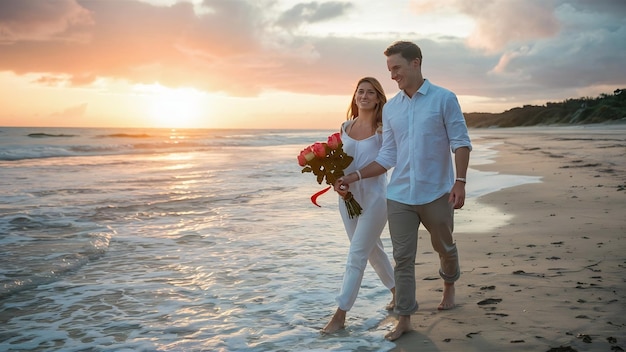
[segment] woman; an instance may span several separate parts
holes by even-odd
[[[350,246],[341,290],[336,299],[338,307],[332,318],[322,330],[322,333],[333,333],[345,327],[346,313],[352,308],[360,288],[365,268],[368,260],[385,286],[391,291],[393,298],[386,308],[390,311],[395,306],[395,286],[393,269],[380,239],[381,233],[387,222],[386,191],[386,174],[376,177],[364,179],[351,185],[350,190],[363,209],[362,215],[350,219],[343,199],[339,201],[339,210],[350,241]],[[386,99],[382,86],[375,78],[366,77],[359,80],[347,114],[347,121],[341,125],[341,136],[344,151],[355,159],[343,173],[349,174],[367,165],[375,159],[382,144],[382,109]]]

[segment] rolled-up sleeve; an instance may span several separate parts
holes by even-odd
[[[446,92],[444,107],[444,114],[443,114],[451,150],[452,152],[456,152],[457,148],[466,147],[471,151],[472,147],[467,128],[465,119],[456,95],[450,92]]]

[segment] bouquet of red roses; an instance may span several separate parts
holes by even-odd
[[[334,133],[328,137],[327,143],[317,142],[303,149],[297,157],[299,165],[303,167],[302,173],[311,172],[317,176],[317,181],[320,185],[323,181],[332,186],[338,178],[344,176],[344,171],[354,159],[345,153],[342,148],[343,145],[340,133]],[[350,218],[358,217],[363,210],[359,204],[354,198],[350,191],[343,197]],[[319,206],[316,202],[316,198],[328,190],[330,186],[310,197],[312,201],[315,205]]]

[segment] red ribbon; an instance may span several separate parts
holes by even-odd
[[[332,186],[328,186],[328,187],[318,192],[311,196],[311,199],[312,203],[318,207],[322,207],[317,203],[317,198],[328,191],[331,187]]]

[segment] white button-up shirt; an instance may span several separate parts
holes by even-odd
[[[375,161],[388,170],[394,168],[387,189],[387,198],[404,204],[417,205],[426,204],[439,198],[450,191],[455,181],[454,166],[451,152],[455,152],[460,147],[472,148],[464,117],[455,94],[447,89],[431,84],[427,79],[411,98],[402,90],[383,106],[383,144]]]

